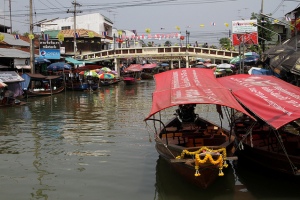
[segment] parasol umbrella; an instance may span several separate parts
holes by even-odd
[[[62,62],[58,62],[50,64],[47,68],[47,70],[51,71],[64,70],[69,70],[73,67],[72,66],[66,63]]]
[[[102,66],[101,71],[106,72],[110,72],[111,70],[111,69],[107,67],[103,67]]]
[[[112,74],[108,73],[104,73],[99,75],[99,79],[113,79],[116,77]]]
[[[42,57],[35,57],[35,64],[42,64],[47,63],[51,63],[51,61]]]
[[[217,65],[217,68],[222,69],[231,69],[233,66],[230,64],[226,63],[222,63],[222,64]]]
[[[246,56],[259,56],[259,54],[255,52],[247,52],[243,54]]]
[[[85,76],[98,77],[99,76],[95,70],[87,70],[89,71],[85,71],[84,74]]]
[[[165,67],[169,66],[169,64],[167,63],[161,63],[160,66]]]
[[[112,70],[108,73],[114,74],[112,75],[117,75],[118,74],[117,71],[113,70]]]

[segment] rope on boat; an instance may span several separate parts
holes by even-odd
[[[277,130],[275,131],[274,132],[276,137],[284,153],[287,158],[292,169],[294,174],[296,175],[298,170],[297,168],[290,159],[285,147],[283,143],[283,142],[282,138],[280,134]]]
[[[241,150],[245,149],[244,148],[242,143],[245,142],[243,141],[247,139],[248,135],[250,135],[251,139],[250,137],[251,141],[251,145],[253,148],[252,139],[252,130],[256,123],[257,122],[252,123],[246,132],[245,136],[244,134],[243,137],[240,141],[238,145],[239,149]]]

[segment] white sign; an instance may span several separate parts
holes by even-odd
[[[240,20],[238,21],[232,21],[232,32],[233,34],[240,33],[248,33],[257,32],[257,26],[254,25],[257,24],[257,20]]]

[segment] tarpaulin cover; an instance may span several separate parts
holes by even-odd
[[[267,123],[274,128],[277,129],[299,118],[300,118],[300,88],[290,84],[280,79],[273,76],[261,75],[254,75],[241,74],[218,78],[218,81],[225,87],[231,89],[233,94],[238,100],[242,104],[250,110],[256,115]]]
[[[150,63],[152,64],[145,64],[141,66],[143,70],[144,69],[152,69],[157,67],[159,66],[155,63]]]
[[[123,71],[128,72],[138,72],[142,71],[142,69],[141,64],[131,64],[131,65]]]
[[[191,68],[182,68],[164,72],[154,75],[154,78],[156,82],[156,88],[153,94],[152,101],[152,107],[150,113],[146,119],[150,118],[154,114],[169,107],[184,104],[213,104],[217,105],[226,106],[237,110],[249,115],[244,109],[237,101],[228,89],[224,87],[218,82],[211,69]]]

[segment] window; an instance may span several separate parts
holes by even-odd
[[[61,30],[70,30],[72,28],[69,26],[63,26],[62,25]]]

